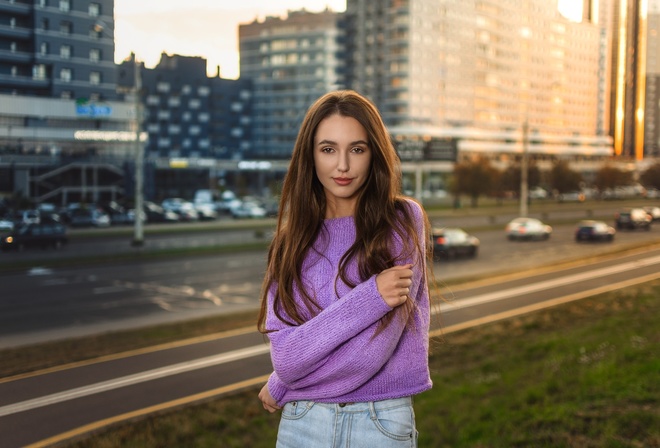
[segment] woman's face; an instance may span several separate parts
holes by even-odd
[[[324,119],[318,125],[314,139],[314,161],[316,174],[324,188],[328,204],[341,214],[353,213],[357,197],[357,193],[364,184],[368,176],[371,164],[372,152],[368,145],[368,138],[366,130],[356,119],[335,114]]]

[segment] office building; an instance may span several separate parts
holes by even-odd
[[[300,124],[310,104],[319,97],[329,91],[344,87],[343,77],[342,30],[340,22],[342,15],[328,10],[317,13],[301,10],[290,11],[286,17],[267,17],[262,21],[257,20],[239,26],[240,68],[241,78],[249,78],[253,80],[254,92],[253,100],[252,145],[248,155],[251,159],[286,159],[290,157]]]
[[[648,7],[647,0],[612,0],[602,5],[612,8],[612,18],[611,29],[613,42],[612,49],[611,101],[610,132],[613,138],[614,152],[617,157],[640,161],[644,159],[644,119],[646,104],[647,49]]]
[[[660,158],[660,0],[649,0],[648,19],[647,46],[646,98],[644,134],[644,153],[645,157],[651,157]]]
[[[134,108],[119,99],[116,93],[116,67],[114,63],[113,0],[0,0],[0,195],[21,197],[34,202],[53,202],[57,204],[117,199],[130,188],[124,175],[124,167],[132,163],[134,134],[133,127]]]

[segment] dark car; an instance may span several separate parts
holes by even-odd
[[[468,257],[476,257],[478,253],[480,243],[479,239],[459,228],[446,228],[442,229],[433,229],[432,234],[434,259],[446,258],[447,259],[452,259],[463,256]]]
[[[624,229],[632,229],[630,230],[641,229],[650,230],[652,219],[650,215],[642,208],[624,208],[615,214],[615,221],[617,230]]]
[[[0,247],[3,251],[14,250],[20,251],[29,248],[38,247],[44,249],[51,247],[58,249],[68,243],[68,239],[65,226],[61,223],[57,222],[43,222],[39,223],[24,224],[17,227],[11,232],[4,234],[0,237]]]
[[[578,223],[575,233],[575,239],[577,242],[588,241],[604,241],[609,242],[613,241],[616,233],[616,230],[611,226],[602,221],[590,220],[583,220]]]

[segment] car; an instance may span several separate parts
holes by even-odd
[[[265,218],[267,214],[266,209],[256,202],[250,201],[244,201],[237,206],[231,209],[230,212],[233,218],[237,219],[244,218]]]
[[[624,208],[615,213],[615,219],[616,229],[620,230],[623,229],[628,229],[632,230],[641,229],[650,230],[652,219],[650,215],[642,208]]]
[[[69,225],[73,227],[107,227],[111,225],[111,220],[109,215],[100,208],[93,207],[91,208],[78,208],[71,211],[69,217]]]
[[[576,242],[589,241],[601,241],[612,242],[614,239],[616,231],[613,227],[602,221],[594,220],[582,220],[577,225],[575,232],[575,238]]]
[[[4,251],[8,251],[12,250],[21,251],[27,248],[39,247],[43,249],[50,247],[57,249],[68,243],[66,228],[62,223],[56,222],[41,222],[37,223],[23,224],[19,225],[12,231],[0,237],[0,248]]]
[[[653,222],[654,221],[660,221],[660,207],[654,206],[646,206],[642,208],[651,216]]]
[[[506,235],[509,240],[545,240],[549,239],[552,233],[552,227],[535,218],[522,217],[518,217],[509,222],[505,227]]]
[[[171,210],[167,210],[157,204],[150,201],[145,201],[143,206],[144,212],[144,220],[149,223],[175,223],[180,221],[180,218],[178,214]]]
[[[468,257],[473,258],[477,256],[479,250],[480,240],[476,237],[469,234],[460,228],[437,228],[432,230],[433,252],[433,256],[436,260],[441,258],[450,259],[454,259],[460,257]]]

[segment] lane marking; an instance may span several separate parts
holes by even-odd
[[[449,312],[476,305],[509,298],[520,295],[550,289],[555,287],[611,275],[627,271],[631,269],[645,267],[660,263],[660,255],[645,259],[637,260],[597,270],[560,277],[554,279],[523,286],[508,289],[480,295],[464,299],[459,299],[454,302],[444,303],[441,304],[433,310],[434,314],[441,312]]]
[[[247,348],[176,364],[143,372],[64,391],[0,407],[0,417],[9,415],[70,400],[140,383],[190,371],[231,362],[263,354],[269,353],[270,349],[267,344]]]
[[[264,384],[268,379],[270,375],[264,375],[208,391],[159,404],[100,420],[25,446],[25,448],[43,448],[53,446],[53,445],[93,431],[98,430],[116,423],[145,416],[154,413],[173,408],[190,404],[240,390],[250,388],[259,384]]]

